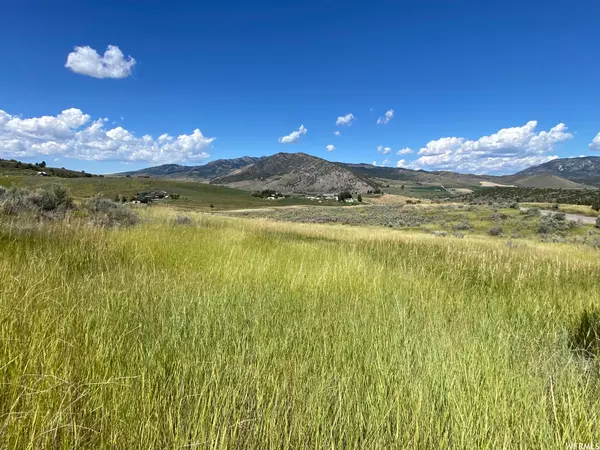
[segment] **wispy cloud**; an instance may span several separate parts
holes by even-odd
[[[286,144],[295,143],[299,140],[301,136],[307,134],[307,130],[302,124],[299,129],[290,133],[291,134],[278,138],[278,142]]]
[[[339,126],[350,126],[355,119],[355,117],[352,113],[346,114],[348,115],[338,117],[336,121],[336,125]]]
[[[394,117],[394,111],[395,110],[391,109],[387,111],[386,112],[384,116],[385,117],[379,117],[377,121],[377,124],[388,124]]]

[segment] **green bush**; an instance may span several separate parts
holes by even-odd
[[[501,236],[505,233],[503,233],[503,229],[500,227],[494,227],[490,229],[488,233],[491,236]]]

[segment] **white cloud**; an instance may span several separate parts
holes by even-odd
[[[341,134],[342,133],[338,130],[337,130],[332,133],[336,136],[340,136]]]
[[[406,166],[406,162],[405,159],[401,159],[397,162],[396,167],[401,168]]]
[[[531,121],[521,127],[516,127],[501,129],[497,133],[474,140],[470,140],[460,137],[446,137],[429,142],[425,147],[420,149],[418,153],[420,157],[411,163],[411,167],[416,167],[430,169],[438,169],[457,170],[463,172],[482,173],[516,171],[532,165],[540,164],[558,157],[547,153],[554,151],[556,144],[572,138],[572,134],[567,131],[567,126],[561,123],[547,131],[536,132],[537,122]]]
[[[598,133],[589,145],[590,150],[600,150],[600,133]]]
[[[355,117],[352,113],[346,114],[348,115],[338,117],[336,121],[336,125],[339,126],[350,126],[355,119]]]
[[[386,166],[387,166],[392,162],[387,158],[382,161],[381,166],[385,167]]]
[[[330,144],[326,146],[326,150],[329,152],[331,152],[335,150],[335,146],[332,144]]]
[[[373,161],[372,164],[373,166],[377,166],[377,162],[375,161]]]
[[[400,150],[395,154],[398,155],[403,155],[413,153],[413,150],[409,148],[404,148]]]
[[[391,151],[392,151],[390,147],[383,147],[382,145],[378,145],[380,146],[377,146],[377,151],[382,154],[386,155],[391,153]]]
[[[290,133],[289,135],[278,138],[278,142],[286,144],[292,143],[296,143],[300,138],[301,136],[307,134],[307,130],[302,124],[299,129]]]
[[[118,127],[107,130],[103,127],[109,120],[104,118],[90,122],[90,116],[75,108],[71,108],[57,115],[23,119],[0,110],[0,153],[16,158],[30,157],[45,155],[98,161],[103,160],[136,161],[145,161],[153,163],[161,163],[195,161],[206,159],[210,155],[205,152],[216,138],[205,137],[197,128],[191,135],[181,135],[176,138],[165,134],[155,140],[149,134],[139,137],[122,127]]]
[[[79,47],[75,47],[73,52],[69,53],[65,67],[76,73],[89,76],[96,78],[110,78],[119,79],[126,78],[131,75],[132,70],[136,63],[136,60],[130,56],[126,59],[119,47],[109,44],[103,56],[100,56],[96,50],[88,46]]]
[[[388,124],[394,117],[394,111],[395,110],[391,109],[387,111],[386,112],[384,116],[385,117],[379,117],[377,121],[377,124]]]

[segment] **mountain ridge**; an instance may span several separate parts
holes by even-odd
[[[270,156],[221,159],[197,166],[170,164],[146,168],[138,171],[120,173],[115,176],[151,176],[159,178],[188,179],[214,184],[220,184],[247,190],[273,189],[288,192],[310,192],[350,190],[364,192],[393,183],[411,183],[427,185],[441,185],[449,188],[481,186],[487,182],[502,185],[513,185],[525,187],[580,188],[600,187],[600,157],[559,158],[509,175],[485,175],[465,174],[449,171],[431,171],[400,168],[375,166],[365,163],[354,163],[334,162],[304,153],[289,153],[281,152]]]

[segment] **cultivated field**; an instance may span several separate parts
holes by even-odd
[[[4,448],[421,448],[562,448],[571,442],[594,442],[600,434],[600,389],[597,359],[578,350],[577,330],[589,331],[584,312],[594,312],[600,298],[600,262],[598,251],[586,246],[521,240],[517,246],[506,246],[506,240],[472,234],[462,239],[377,227],[288,223],[177,212],[149,207],[136,226],[112,228],[90,226],[77,215],[55,222],[35,222],[4,216],[0,233],[0,429]]]

